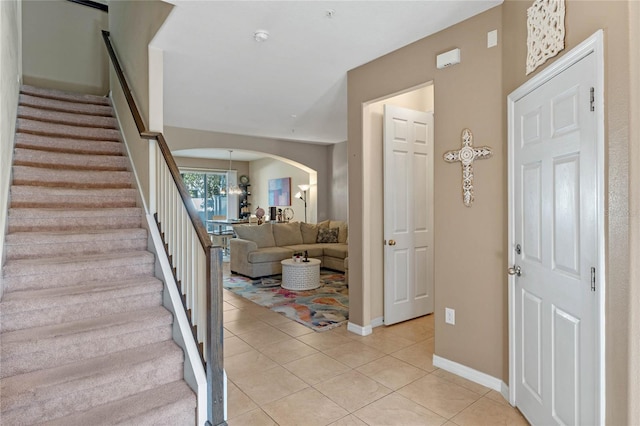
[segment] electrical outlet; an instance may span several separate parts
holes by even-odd
[[[450,308],[445,308],[445,322],[448,324],[455,325],[455,310]]]

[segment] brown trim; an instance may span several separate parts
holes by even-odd
[[[195,229],[202,247],[205,250],[212,245],[210,238],[202,221],[195,210],[190,196],[180,176],[179,170],[162,133],[148,131],[133,97],[131,91],[117,57],[116,53],[110,40],[110,32],[102,29],[102,35],[118,79],[121,85],[140,137],[144,139],[155,139],[166,162],[173,179],[193,225]]]
[[[203,360],[207,377],[208,400],[207,405],[207,420],[206,425],[216,425],[223,426],[227,424],[224,419],[223,325],[222,268],[222,248],[213,245],[202,221],[196,211],[191,198],[180,176],[179,170],[162,133],[156,132],[151,132],[147,129],[134,100],[122,69],[110,40],[109,32],[103,30],[102,35],[114,68],[136,125],[139,135],[142,139],[155,140],[162,154],[195,230],[206,257],[206,304],[207,308],[206,331],[208,346],[207,357]],[[202,348],[197,336],[190,313],[186,311],[197,344],[202,357]],[[159,227],[161,236],[163,233],[156,214],[156,222]],[[169,250],[162,236],[166,251]],[[181,285],[176,281],[177,287]]]
[[[109,9],[108,5],[102,3],[89,0],[67,0],[70,2],[90,7],[104,12],[108,13]]]

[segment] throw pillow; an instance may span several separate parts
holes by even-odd
[[[318,232],[317,243],[338,243],[338,238],[339,228],[320,228]]]
[[[302,235],[303,243],[306,244],[313,244],[317,242],[319,228],[317,224],[301,223],[300,227]]]
[[[264,224],[262,225],[247,225],[235,226],[234,230],[238,237],[238,238],[246,240],[253,241],[257,244],[258,248],[273,247],[275,246],[275,241],[272,230],[272,224]]]
[[[300,222],[292,222],[290,223],[279,223],[273,225],[273,233],[276,245],[278,247],[302,244],[303,240],[302,235],[300,229]]]
[[[331,220],[329,226],[331,228],[337,228],[339,229],[338,238],[338,242],[341,243],[346,243],[348,238],[348,227],[346,222],[342,221],[337,221]]]

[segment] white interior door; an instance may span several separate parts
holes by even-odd
[[[431,313],[434,309],[433,234],[433,114],[385,104],[384,111],[384,233],[385,237],[384,266],[384,323],[388,325]]]
[[[510,208],[513,214],[512,257],[516,264],[508,271],[513,275],[513,318],[515,375],[515,404],[533,425],[588,425],[597,423],[598,379],[598,300],[595,279],[598,263],[598,170],[597,147],[598,121],[591,94],[597,84],[596,55],[592,52],[514,102],[510,123],[513,130],[510,137],[512,192]]]

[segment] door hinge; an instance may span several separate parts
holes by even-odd
[[[595,267],[591,267],[591,291],[594,292],[596,291],[596,269]]]
[[[595,89],[596,88],[592,87],[590,89],[590,111],[595,111]]]

